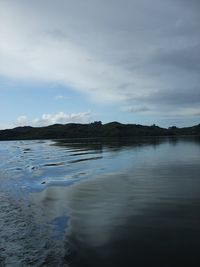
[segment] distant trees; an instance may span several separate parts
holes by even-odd
[[[100,121],[95,121],[91,123],[91,125],[97,127],[102,126],[102,122]]]
[[[179,129],[175,126],[171,126],[167,129],[172,130],[174,130]]]

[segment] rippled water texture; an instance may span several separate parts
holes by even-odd
[[[97,267],[150,266],[168,267],[179,266],[200,266],[200,258],[199,254],[200,240],[200,142],[199,138],[149,138],[133,140],[121,140],[103,141],[97,140],[29,141],[0,142],[0,266],[12,267],[41,266]]]

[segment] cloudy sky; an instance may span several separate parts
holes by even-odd
[[[66,0],[0,0],[0,129],[20,125],[28,125],[41,126],[56,123],[79,122],[83,123],[101,119],[103,123],[116,120],[125,123],[136,123],[150,125],[154,123],[166,127],[171,125],[186,126],[200,123],[200,0]]]

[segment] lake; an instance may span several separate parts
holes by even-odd
[[[0,142],[0,266],[12,267],[43,266],[95,267],[152,266],[157,267],[190,266],[200,266],[199,248],[200,244],[200,137],[162,138],[139,138],[132,140],[91,140],[87,139],[77,140],[14,141]]]

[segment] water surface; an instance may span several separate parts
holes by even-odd
[[[196,138],[144,138],[135,140],[96,140],[30,141],[0,142],[0,266],[70,266],[74,267],[123,266],[199,266],[200,214],[200,140]]]

